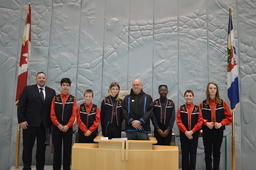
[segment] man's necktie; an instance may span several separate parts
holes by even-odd
[[[44,100],[43,88],[40,88],[40,95],[43,100]]]

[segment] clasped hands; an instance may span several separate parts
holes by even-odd
[[[212,122],[206,122],[206,126],[210,129],[212,129],[214,126],[216,130],[217,129],[218,129],[222,127],[222,123],[214,122],[216,123]]]
[[[167,130],[163,131],[160,129],[157,130],[157,131],[162,137],[166,137],[169,133],[169,130],[165,129]]]
[[[70,128],[66,125],[64,126],[61,124],[58,125],[59,130],[63,132],[68,132],[66,131]]]
[[[139,120],[135,120],[131,122],[132,126],[136,129],[138,130],[142,130],[142,128],[141,124]]]
[[[194,132],[191,130],[190,131],[186,131],[185,134],[188,139],[193,139],[193,136],[192,136]]]
[[[92,132],[89,130],[83,135],[88,137],[89,136],[90,136]]]

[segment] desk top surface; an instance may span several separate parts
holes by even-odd
[[[115,140],[108,139],[108,140],[101,139],[102,136],[98,136],[93,140],[96,142],[106,142],[117,143],[121,143],[123,141],[128,141],[130,143],[145,143],[145,144],[147,143],[152,144],[156,144],[157,142],[157,141],[155,137],[149,137],[149,140],[122,140],[122,138],[120,138],[120,140],[115,139]]]

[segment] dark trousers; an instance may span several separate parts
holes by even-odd
[[[197,149],[198,143],[199,131],[195,132],[193,135],[193,139],[188,139],[184,133],[180,131],[180,140],[181,144],[182,158],[182,170],[195,170],[196,166],[196,161]]]
[[[102,133],[104,137],[108,137],[109,139],[114,138],[121,138],[121,128],[115,124],[111,124],[107,126],[102,126]]]
[[[157,140],[157,142],[158,140],[157,145],[170,145],[171,143],[172,135],[172,131],[171,129],[169,133],[166,137],[162,137],[157,131],[158,130],[154,130],[154,136]],[[163,132],[167,129],[164,124],[159,124],[159,127]]]
[[[73,127],[69,128],[67,132],[63,132],[58,129],[58,127],[54,126],[53,129],[53,144],[54,148],[53,161],[53,170],[59,170],[61,169],[62,147],[62,143],[63,145],[63,170],[70,170],[71,161],[72,143]]]
[[[221,153],[220,151],[222,142],[223,140],[223,130],[212,128],[214,129],[209,129],[208,127],[204,126],[203,127],[203,140],[205,155],[206,170],[219,170],[220,157]],[[213,169],[212,166],[212,154],[213,156]]]
[[[96,130],[92,132],[90,136],[84,136],[84,135],[83,131],[79,129],[78,131],[79,135],[78,139],[79,143],[95,143],[94,140],[94,138],[98,135],[98,131]]]
[[[24,165],[23,170],[31,170],[32,158],[32,152],[35,141],[35,139],[37,139],[36,158],[36,169],[38,170],[42,170],[44,169],[45,159],[45,152],[46,146],[45,142],[46,138],[46,131],[42,124],[38,127],[29,127],[28,125],[27,129],[23,129],[23,150],[22,157],[23,163]]]
[[[126,132],[127,139],[130,140],[149,140],[148,134],[143,132]]]

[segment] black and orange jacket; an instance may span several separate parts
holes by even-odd
[[[109,97],[105,97],[101,104],[101,126],[105,126],[105,127],[109,124],[115,123],[114,124],[121,128],[123,119],[122,110],[122,99],[117,99],[116,101],[116,97],[107,96]]]
[[[50,114],[52,122],[57,128],[61,123],[63,126],[66,125],[70,128],[71,127],[72,127],[76,119],[76,98],[68,93],[69,94],[65,94],[61,93],[53,98],[52,100],[51,109],[51,114]]]
[[[188,104],[186,103],[178,108],[177,113],[177,118],[176,120],[179,130],[184,133],[191,130],[194,132],[198,131],[202,126],[203,121],[202,116],[202,114],[198,106],[193,104],[194,103]]]
[[[159,129],[159,124],[164,124],[167,130],[171,131],[171,128],[172,130],[175,119],[175,105],[173,101],[169,99],[166,99],[166,103],[165,106],[162,107],[161,101],[160,98],[158,99],[156,99],[153,104],[154,107],[153,110],[152,122],[156,131],[157,130]],[[164,114],[162,114],[162,112],[164,109]]]
[[[77,109],[77,123],[79,128],[85,133],[89,130],[92,132],[95,132],[93,131],[98,130],[98,128],[100,121],[100,109],[95,104],[91,103],[90,104],[82,103]]]

